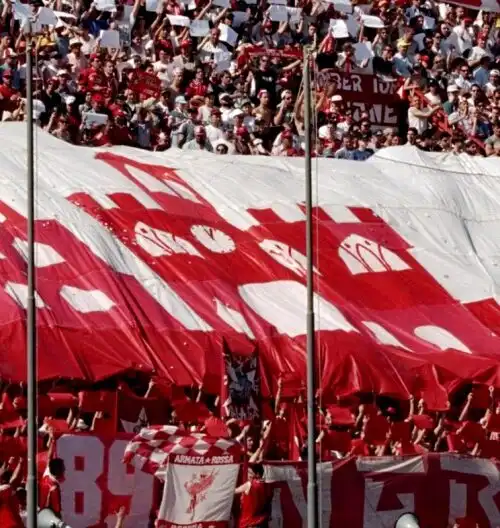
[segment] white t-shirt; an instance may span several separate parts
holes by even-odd
[[[415,128],[419,135],[426,131],[428,127],[428,117],[417,117],[413,112],[417,109],[410,107],[408,111],[408,122],[409,128]]]

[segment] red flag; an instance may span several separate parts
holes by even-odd
[[[288,422],[289,426],[289,451],[290,459],[296,461],[300,460],[300,451],[307,438],[307,431],[304,420],[305,420],[305,414],[303,406],[299,404],[292,404],[289,408]]]
[[[169,406],[167,401],[159,398],[146,398],[135,395],[126,385],[120,385],[118,392],[118,429],[130,433],[135,432],[136,434],[144,427],[151,425],[163,425],[168,423],[169,417]]]

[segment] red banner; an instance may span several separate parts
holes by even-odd
[[[370,120],[373,125],[381,127],[396,127],[398,123],[398,107],[400,99],[397,93],[398,86],[397,82],[389,82],[376,75],[371,75],[355,73],[346,73],[329,69],[318,72],[317,82],[320,87],[324,87],[329,84],[333,84],[336,88],[336,94],[340,95],[353,112],[354,121],[359,121],[361,113],[368,112],[370,116]]]
[[[457,518],[467,516],[473,517],[481,528],[494,528],[500,525],[500,466],[489,460],[461,457],[457,455],[430,455],[401,458],[383,457],[358,459],[353,458],[321,464],[318,474],[321,517],[333,527],[370,528],[382,528],[393,526],[396,519],[405,511],[415,511],[420,518],[423,526],[430,528],[441,528]],[[62,490],[63,518],[69,525],[81,527],[112,526],[115,521],[114,513],[124,504],[128,510],[127,525],[146,528],[153,503],[153,477],[123,464],[122,459],[129,435],[106,439],[90,435],[64,435],[57,440],[57,454],[66,461],[67,474]],[[304,463],[277,463],[266,466],[266,478],[273,483],[274,491],[271,527],[302,528],[306,515],[306,487],[307,473]]]
[[[134,81],[130,86],[130,89],[141,99],[147,99],[153,97],[157,98],[160,94],[161,88],[161,80],[154,75],[146,72],[139,72],[137,77]]]

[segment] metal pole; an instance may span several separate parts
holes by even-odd
[[[308,433],[307,455],[308,459],[307,508],[307,528],[318,528],[318,506],[316,458],[316,407],[315,403],[316,393],[316,380],[315,335],[313,249],[312,186],[311,154],[311,88],[310,53],[306,49],[303,73],[304,77],[304,116],[305,138],[305,191],[306,213],[306,246],[307,268],[307,389]]]
[[[33,88],[32,84],[33,72],[33,63],[32,58],[33,42],[31,36],[31,23],[29,29],[26,53],[26,103],[27,137],[27,219],[28,261],[27,269],[28,281],[27,332],[27,393],[28,427],[27,502],[27,514],[28,528],[37,528],[37,511],[38,507],[37,494],[37,467],[36,463],[38,430],[37,425],[37,356],[36,333],[36,306],[35,302],[36,286],[34,241],[35,243],[35,208],[34,185],[33,98]]]

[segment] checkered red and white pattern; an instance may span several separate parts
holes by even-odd
[[[125,449],[124,463],[129,463],[147,473],[161,477],[169,459],[169,455],[184,455],[188,457],[203,457],[204,463],[210,463],[214,457],[232,456],[235,462],[239,462],[242,451],[241,445],[236,440],[213,437],[200,433],[191,433],[174,426],[158,426],[154,427],[143,428],[140,433],[131,440]]]

